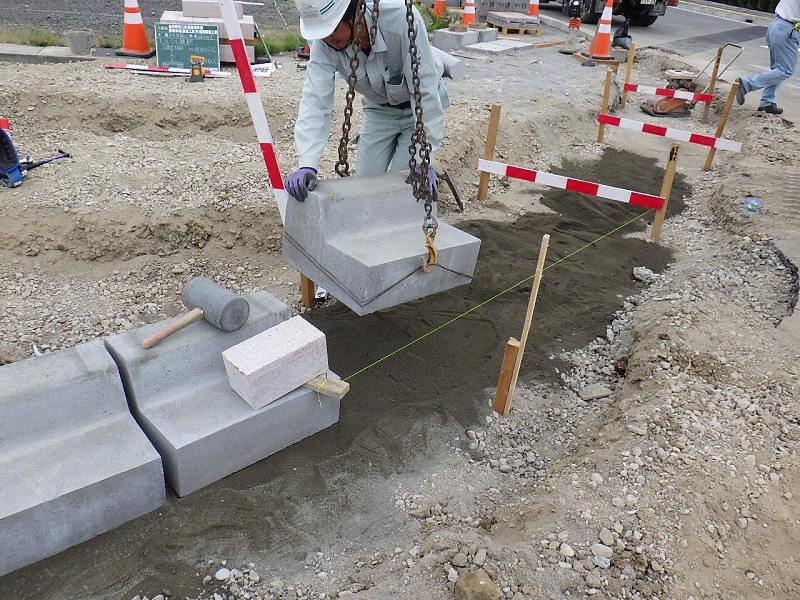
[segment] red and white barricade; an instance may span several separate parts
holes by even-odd
[[[532,182],[539,184],[636,205],[657,210],[661,210],[666,202],[664,197],[636,192],[615,187],[557,175],[483,159],[478,160],[477,170]]]
[[[655,125],[602,113],[596,118],[601,125],[609,125],[673,139],[705,146],[712,148],[737,152],[741,151],[742,144],[728,139],[706,135]]]

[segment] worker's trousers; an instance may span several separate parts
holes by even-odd
[[[362,103],[364,111],[363,123],[358,135],[357,150],[356,173],[362,175],[384,173],[391,167],[392,171],[408,170],[411,157],[409,150],[411,139],[416,127],[416,118],[413,107],[403,108],[379,104],[365,98]],[[444,108],[448,107],[449,101],[444,84],[440,84],[439,95]]]
[[[770,70],[752,76],[740,78],[745,93],[761,89],[763,90],[759,107],[763,107],[776,102],[778,89],[781,83],[793,75],[795,70],[797,61],[798,43],[800,39],[800,33],[793,28],[793,24],[777,16],[767,29],[766,39],[770,54]]]

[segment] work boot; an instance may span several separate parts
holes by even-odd
[[[759,106],[757,110],[765,112],[770,114],[779,115],[783,113],[783,109],[779,107],[774,103],[770,103],[763,106]]]
[[[743,105],[745,101],[745,96],[746,92],[745,92],[743,83],[741,78],[736,78],[735,81],[739,86],[736,93],[736,100],[738,105]]]

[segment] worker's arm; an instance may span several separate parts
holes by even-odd
[[[330,132],[332,112],[334,101],[334,79],[336,68],[333,58],[329,56],[330,52],[321,41],[312,43],[311,56],[307,68],[295,129],[295,142],[298,155],[298,166],[317,168]]]
[[[424,20],[415,7],[414,12],[415,21],[417,54],[419,61],[419,67],[420,89],[424,122],[427,140],[431,147],[431,164],[437,150],[442,147],[444,135],[444,111],[443,100],[440,96],[440,86],[442,75],[442,64],[435,58],[428,39]],[[413,102],[413,83],[410,60],[405,67],[405,76]],[[446,90],[442,90],[446,99]],[[408,53],[410,57],[410,48]]]

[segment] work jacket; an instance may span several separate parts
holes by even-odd
[[[414,107],[411,64],[405,3],[401,0],[381,0],[379,4],[378,26],[375,41],[368,56],[360,52],[355,89],[368,101],[381,105],[400,105],[410,101]],[[312,42],[309,62],[295,129],[295,141],[300,166],[317,167],[329,136],[334,103],[335,75],[337,71],[345,82],[351,73],[350,60],[353,54],[351,46],[340,53],[319,40]],[[418,11],[413,8],[422,106],[427,141],[431,146],[431,158],[443,143],[444,110],[440,93],[443,64],[432,52],[423,18]],[[365,16],[368,31],[372,22],[372,4],[368,2]]]

